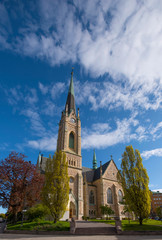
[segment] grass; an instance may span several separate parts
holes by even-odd
[[[142,225],[139,225],[139,221],[133,221],[131,220],[129,225],[129,221],[127,220],[122,220],[122,230],[126,231],[130,230],[139,231],[156,231],[161,230],[162,232],[162,221],[159,221],[150,219],[146,220],[146,219],[144,220]]]
[[[8,224],[7,227],[8,230],[27,230],[32,231],[30,230],[47,231],[69,231],[70,229],[70,223],[65,221],[59,221],[56,223],[55,223],[51,221],[47,221],[41,220],[38,222],[24,222],[22,227],[21,225],[21,222],[17,222],[16,224]]]
[[[162,221],[160,221],[149,219],[144,219],[142,227],[140,224],[139,226],[139,221],[135,221],[131,220],[129,224],[129,221],[127,220],[122,220],[122,230],[125,231],[131,231],[129,230],[138,231],[156,231],[161,230],[162,232]],[[108,224],[115,225],[115,220],[93,219],[89,219],[89,221],[100,222]]]

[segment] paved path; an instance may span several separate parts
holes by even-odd
[[[80,228],[98,228],[105,227],[114,228],[114,226],[110,224],[106,224],[101,222],[97,222],[85,221],[76,221],[76,227],[78,228],[82,227]]]
[[[78,235],[114,235],[116,234],[116,230],[114,226],[112,225],[99,222],[82,221],[76,221],[76,229],[75,234]]]
[[[105,236],[106,235],[100,236],[56,236],[34,235],[16,234],[0,234],[0,239],[7,240],[12,240],[10,239],[17,240],[72,240],[70,239],[75,240],[162,240],[162,235],[160,236],[154,236],[156,235],[148,236],[130,236],[116,236],[118,235],[107,236],[109,235]]]

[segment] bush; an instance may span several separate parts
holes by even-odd
[[[8,213],[7,216],[7,222],[14,222],[15,220],[15,215],[12,213]],[[17,220],[15,221],[21,221],[22,219],[22,214],[23,213],[19,212],[17,214]]]
[[[0,215],[0,219],[1,218],[5,219],[6,218],[5,214],[1,213]]]
[[[25,214],[27,217],[29,221],[33,221],[37,219],[44,219],[46,215],[50,214],[49,213],[49,210],[45,206],[41,204],[39,204],[35,205],[34,207],[32,207],[28,210],[27,211]]]

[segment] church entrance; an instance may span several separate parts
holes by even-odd
[[[69,218],[76,218],[76,208],[74,203],[72,202],[70,202],[70,209],[69,214]]]

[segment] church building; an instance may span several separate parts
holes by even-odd
[[[123,210],[123,191],[121,186],[117,180],[117,174],[118,170],[115,163],[112,158],[104,164],[100,161],[100,167],[97,168],[97,164],[96,155],[94,149],[93,158],[93,168],[82,167],[81,142],[81,121],[79,113],[79,108],[76,112],[75,102],[73,82],[73,72],[72,70],[70,84],[66,103],[65,108],[62,112],[61,119],[59,123],[58,137],[57,142],[57,151],[62,151],[66,153],[66,159],[68,163],[68,173],[70,178],[69,185],[70,189],[69,194],[69,202],[65,213],[63,219],[75,218],[76,219],[82,219],[82,216],[93,218],[100,217],[102,216],[100,206],[105,205],[111,206],[111,207],[114,212],[114,217],[118,217],[122,218],[125,217]],[[38,158],[37,165],[41,172],[44,172],[47,158],[40,154],[39,154]]]

